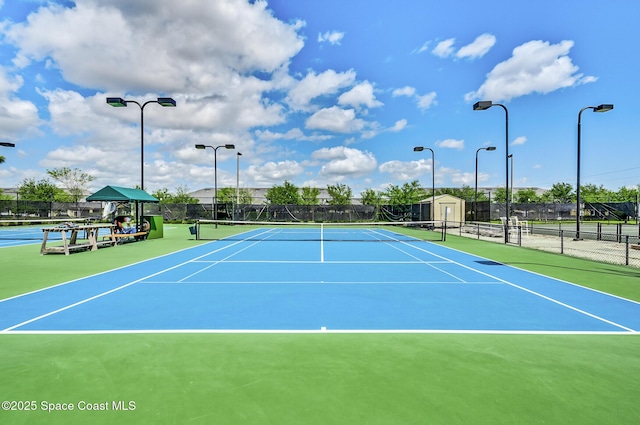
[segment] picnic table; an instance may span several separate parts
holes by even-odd
[[[71,251],[78,250],[89,249],[93,251],[97,250],[99,246],[106,245],[112,246],[116,244],[116,239],[113,235],[115,226],[112,224],[88,224],[84,225],[64,224],[54,227],[42,228],[43,233],[43,241],[41,247],[40,254],[43,255],[47,253],[63,253],[68,256]],[[61,233],[62,245],[47,246],[48,237],[50,233]],[[105,228],[109,230],[109,239],[98,242],[98,231]],[[78,240],[78,234],[83,231],[83,236],[80,242]]]

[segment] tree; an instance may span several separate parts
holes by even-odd
[[[367,189],[361,193],[361,203],[364,205],[378,205],[382,204],[383,199],[383,195],[381,192],[371,189]]]
[[[223,187],[225,188],[220,188],[217,190],[218,204],[231,204],[235,202],[235,189],[234,189],[230,187]]]
[[[494,193],[494,202],[499,203],[505,203],[506,201],[506,193],[505,188],[501,187],[497,188]]]
[[[606,202],[610,200],[612,192],[604,187],[603,185],[597,186],[593,184],[588,184],[586,185],[581,185],[581,200],[585,202]]]
[[[302,187],[302,191],[301,200],[302,205],[319,205],[319,197],[320,191],[318,188],[306,187]]]
[[[576,198],[572,185],[568,183],[555,183],[550,190],[546,191],[542,196],[542,200],[545,202],[568,203],[575,202]]]
[[[534,189],[520,189],[514,194],[514,198],[512,201],[515,203],[536,203],[540,201],[540,197],[539,197]]]
[[[188,187],[181,185],[176,188],[176,193],[173,197],[172,202],[178,204],[197,204],[199,201],[191,196],[188,192]]]
[[[45,179],[38,181],[34,179],[24,179],[18,186],[18,197],[23,200],[44,201],[68,202],[72,201],[70,195],[66,193],[49,180]]]
[[[390,184],[384,194],[388,201],[389,205],[409,205],[418,203],[427,197],[427,195],[424,189],[420,187],[418,180],[415,180],[409,183],[405,183],[401,186],[402,187]]]
[[[617,202],[624,202],[629,201],[636,202],[637,198],[640,193],[640,184],[636,188],[632,188],[622,187],[616,192],[612,194],[612,201]]]
[[[167,188],[163,188],[155,191],[151,194],[155,197],[160,201],[160,204],[195,204],[200,203],[198,199],[192,197],[188,192],[188,188],[185,186],[178,186],[176,194],[170,193]]]
[[[5,158],[4,156],[0,156],[0,164],[4,163],[5,162]]]
[[[467,201],[472,202],[475,196],[475,190],[469,186],[463,185],[461,189],[455,188],[444,188],[439,190],[439,194],[447,194],[458,197]]]
[[[75,202],[82,198],[86,190],[88,183],[96,179],[95,177],[83,172],[79,168],[71,169],[67,167],[64,167],[59,169],[47,170],[47,173],[55,180],[62,184],[62,185],[72,197]]]
[[[169,192],[167,188],[161,188],[163,189],[159,189],[152,193],[152,195],[160,201],[160,204],[171,203],[171,199],[172,195]]]
[[[276,185],[268,189],[265,195],[265,197],[269,203],[279,205],[298,205],[301,203],[301,199],[298,187],[287,181],[285,181],[283,185]]]
[[[331,198],[329,201],[329,205],[351,205],[352,193],[351,188],[344,184],[340,183],[334,185],[327,185],[327,191]]]

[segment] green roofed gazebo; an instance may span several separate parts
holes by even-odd
[[[143,218],[143,208],[138,205],[140,203],[159,203],[160,201],[155,197],[140,189],[126,188],[114,186],[107,186],[86,198],[87,201],[96,201],[122,203],[135,203],[136,207],[137,215],[136,219],[138,231],[147,230]],[[107,213],[105,208],[105,212],[103,212],[103,216]]]
[[[86,198],[87,201],[102,201],[107,202],[111,201],[128,202],[159,203],[158,199],[144,191],[139,189],[126,188],[114,186],[107,186]]]

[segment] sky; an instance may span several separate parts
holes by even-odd
[[[0,142],[15,143],[15,148],[0,147],[0,188],[14,188],[27,179],[47,179],[47,169],[76,168],[95,177],[89,191],[109,185],[130,187],[141,186],[141,109],[131,101],[125,109],[108,106],[106,97],[119,97],[142,104],[169,96],[177,101],[175,109],[152,102],[144,106],[144,188],[151,193],[160,189],[193,191],[214,186],[214,163],[217,167],[217,187],[267,188],[289,182],[299,187],[346,184],[357,198],[365,189],[382,190],[416,180],[429,189],[434,172],[436,188],[475,186],[476,171],[479,187],[505,187],[508,163],[513,162],[513,186],[549,189],[556,183],[577,184],[578,119],[581,115],[581,182],[616,190],[640,185],[638,78],[639,2],[634,0],[602,1],[424,0],[267,0],[135,0],[0,0]],[[474,112],[473,103],[488,100],[501,106]],[[589,107],[614,103],[613,111],[595,114]],[[234,143],[235,149],[195,149],[196,143],[215,147]],[[416,145],[434,150],[435,164],[429,150],[414,152]]]

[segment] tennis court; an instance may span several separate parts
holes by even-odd
[[[638,302],[638,274],[636,270],[450,236],[443,243],[429,231],[416,238],[406,237],[416,232],[399,229],[390,233],[377,228],[355,234],[299,229],[292,233],[261,227],[250,230],[215,229],[217,241],[195,241],[186,224],[165,226],[164,238],[68,255],[39,255],[35,245],[2,249],[3,280],[0,307],[0,394],[3,400],[2,423],[129,424],[185,423],[284,424],[498,424],[529,423],[636,424],[638,417]],[[73,405],[74,411],[54,409]],[[588,286],[617,295],[610,296]]]
[[[640,328],[640,304],[635,302],[458,251],[393,229],[357,227],[331,229],[317,228],[282,228],[275,226],[251,229],[232,236],[124,267],[0,301],[0,329],[3,333],[58,332],[401,332],[544,333],[637,333]]]
[[[65,219],[35,219],[13,220],[0,220],[0,248],[6,248],[27,245],[41,244],[43,239],[43,228],[55,228],[64,229],[69,234],[74,227],[85,225],[88,219],[77,219],[67,218]],[[47,239],[54,242],[62,240],[62,232],[50,232]],[[109,229],[98,229],[97,236],[101,237],[109,234]],[[85,240],[87,235],[84,235]]]

